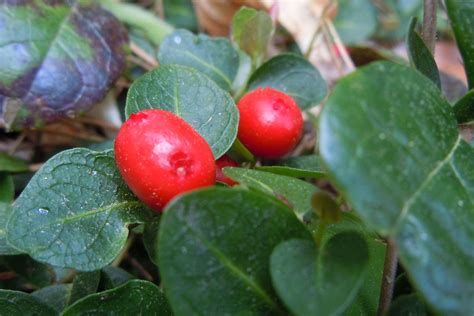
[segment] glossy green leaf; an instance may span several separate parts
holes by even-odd
[[[468,92],[460,99],[453,105],[453,110],[457,119],[458,123],[469,123],[473,121],[474,121],[474,89]]]
[[[408,54],[411,64],[418,70],[430,79],[441,89],[441,82],[438,68],[436,63],[432,54],[426,45],[423,39],[416,29],[417,27],[417,19],[413,18],[410,23],[407,39],[407,46]]]
[[[55,310],[44,303],[39,299],[31,295],[27,294],[23,292],[0,289],[0,313],[3,315],[11,315],[34,316],[38,315],[45,316],[55,316],[59,314]]]
[[[71,293],[72,285],[70,284],[57,284],[45,287],[34,292],[31,295],[37,298],[46,304],[55,309],[58,313],[62,312],[65,308],[70,297]]]
[[[297,316],[310,315],[341,315],[353,300],[364,279],[366,269],[369,259],[368,247],[362,236],[354,232],[347,232],[335,235],[319,250],[313,241],[295,239],[284,242],[276,247],[271,256],[270,264],[272,280],[278,294],[288,308]]]
[[[183,195],[170,204],[164,211],[159,233],[159,265],[165,291],[175,315],[233,315],[237,314],[248,315],[272,315],[283,312],[271,286],[269,267],[269,259],[273,248],[281,242],[290,238],[311,239],[310,235],[303,225],[285,205],[272,197],[261,193],[238,189],[222,188],[209,188]]]
[[[102,278],[104,281],[104,287],[107,289],[111,289],[119,286],[133,279],[135,279],[135,277],[126,271],[120,268],[112,266],[107,266],[102,269]]]
[[[346,44],[356,44],[366,40],[376,31],[377,21],[376,9],[370,0],[339,0],[338,5],[338,12],[336,17],[334,20],[334,24],[342,40]]]
[[[13,255],[22,253],[10,246],[9,246],[6,240],[6,226],[7,220],[11,213],[12,209],[10,202],[6,203],[2,201],[1,203],[0,201],[0,256],[3,255]]]
[[[0,152],[0,172],[23,172],[28,171],[28,164],[24,161],[14,157],[2,152]]]
[[[177,65],[164,65],[144,75],[133,83],[127,95],[126,110],[126,116],[145,109],[156,108],[166,110],[174,113],[181,117],[193,126],[207,141],[211,147],[216,159],[223,155],[231,146],[236,137],[238,125],[238,111],[233,100],[229,94],[220,88],[210,79],[196,70],[188,67]]]
[[[13,201],[14,197],[14,185],[12,176],[6,173],[0,172],[0,203],[10,203]],[[1,222],[1,217],[0,220]]]
[[[125,46],[128,40],[126,31],[112,15],[92,2],[79,1],[73,2],[62,1],[53,3],[43,0],[15,0],[2,3],[0,7],[0,82],[0,119],[6,126],[15,125],[37,126],[61,117],[72,116],[89,108],[104,98],[109,86],[118,78],[125,66]]]
[[[28,283],[31,287],[35,288],[39,288],[44,287],[49,285],[53,282],[54,278],[54,273],[51,267],[47,265],[40,262],[34,260],[27,255],[21,254],[19,255],[11,255],[0,258],[0,261],[7,267],[18,275],[23,282]]]
[[[463,58],[465,68],[470,88],[474,88],[474,2],[467,0],[459,1],[461,0],[446,0],[446,6],[450,22],[460,51]]]
[[[228,167],[223,169],[224,174],[241,184],[270,194],[274,194],[278,197],[284,197],[292,206],[294,211],[299,218],[302,219],[304,214],[311,210],[311,197],[314,192],[318,191],[317,187],[307,182],[287,176],[273,174],[268,172],[239,168]]]
[[[229,40],[225,38],[212,38],[204,34],[195,35],[189,31],[181,29],[177,30],[170,34],[165,38],[160,46],[158,57],[161,65],[174,64],[179,64],[193,68],[205,74],[214,81],[222,88],[228,91],[232,89],[232,83],[237,73],[239,65],[239,57],[237,52],[233,47]]]
[[[474,149],[461,139],[451,107],[442,97],[438,88],[428,79],[418,72],[405,66],[384,62],[369,65],[344,78],[339,82],[321,115],[319,136],[321,156],[331,179],[366,222],[377,229],[379,233],[391,236],[396,241],[401,261],[419,290],[428,302],[437,310],[443,313],[464,315],[474,313],[474,307],[471,302],[474,295],[474,265],[471,246],[474,241],[474,225],[465,225],[474,221]]]
[[[317,69],[303,57],[289,53],[285,53],[272,58],[266,62],[253,73],[248,82],[248,90],[251,91],[259,87],[270,87],[284,92],[294,98],[296,102],[302,110],[306,110],[319,103],[324,99],[327,93],[327,87],[326,83]]]
[[[271,17],[265,12],[246,7],[242,7],[234,16],[232,22],[232,35],[234,40],[242,50],[251,56],[254,62],[258,62],[265,53],[267,49],[268,44],[273,32],[273,27]]]
[[[14,204],[14,210],[7,225],[7,241],[16,248],[27,253],[37,260],[61,267],[69,267],[86,271],[96,270],[110,263],[119,253],[127,238],[128,233],[127,224],[141,222],[151,217],[152,213],[135,198],[123,181],[116,167],[112,151],[101,153],[81,148],[61,152],[49,160],[45,164],[34,176]]]
[[[84,297],[94,293],[97,291],[100,279],[100,269],[95,271],[87,272],[78,272],[75,277],[72,286],[70,296],[67,302],[67,305],[71,305],[80,299]]]
[[[410,294],[408,295],[403,295],[397,298],[393,301],[387,314],[387,316],[399,316],[403,315],[418,316],[424,316],[429,315],[424,304],[420,299],[417,294]]]
[[[62,315],[66,316],[89,315],[171,315],[171,312],[164,296],[158,286],[150,282],[142,280],[132,280],[116,288],[88,296],[78,301],[66,309]]]
[[[325,176],[325,173],[321,165],[319,156],[315,155],[307,155],[305,156],[290,157],[279,160],[276,164],[277,165],[256,167],[257,170],[265,171],[270,172],[277,174],[290,176],[295,177],[303,177],[320,178]]]

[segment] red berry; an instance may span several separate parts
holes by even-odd
[[[214,158],[211,148],[203,137],[198,134],[196,130],[184,120],[170,112],[153,109],[132,114],[120,129],[115,142],[115,156],[118,168],[126,183],[139,199],[153,209],[158,210],[162,209],[170,199],[181,193],[201,187],[213,185],[215,181],[216,170]]]
[[[225,167],[237,167],[239,166],[237,162],[233,161],[231,158],[226,155],[224,155],[216,161],[216,180],[227,184],[230,186],[237,184],[238,183],[225,175],[222,170]]]
[[[270,88],[259,88],[241,97],[237,105],[240,113],[240,117],[238,137],[243,144],[255,155],[265,158],[279,158],[290,152],[296,145],[301,138],[303,126],[303,120],[301,111],[293,99],[286,94],[277,90]]]

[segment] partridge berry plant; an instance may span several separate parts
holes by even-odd
[[[89,148],[69,148],[50,157],[23,187],[22,180],[36,166],[5,153],[0,153],[0,314],[10,315],[297,315],[472,315],[474,291],[474,148],[459,135],[459,122],[465,130],[473,120],[474,6],[470,1],[445,0],[448,16],[464,62],[470,90],[450,104],[440,89],[442,81],[424,32],[421,36],[415,19],[409,27],[407,41],[411,66],[388,61],[371,63],[340,79],[330,93],[318,70],[301,54],[283,52],[270,58],[267,49],[274,33],[274,23],[266,12],[243,7],[233,17],[231,38],[213,37],[175,28],[135,3],[103,0],[98,2],[113,13],[87,1],[12,0],[0,3],[0,120],[10,130],[40,126],[55,120],[80,114],[105,96],[108,88],[125,68],[119,87],[127,86],[125,104],[105,102],[107,106],[124,110],[124,121],[114,141]],[[31,163],[39,162],[48,152],[39,152]],[[179,1],[184,13],[194,12]],[[179,2],[161,1],[167,8]]]

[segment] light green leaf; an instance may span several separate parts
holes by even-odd
[[[127,224],[141,222],[150,218],[152,213],[135,198],[123,181],[116,167],[112,151],[102,153],[80,148],[64,151],[51,158],[34,176],[14,204],[14,209],[7,225],[7,238],[9,243],[16,248],[27,253],[37,260],[61,267],[69,267],[85,271],[92,271],[107,265],[116,257],[125,243],[128,233]]]
[[[311,203],[311,197],[314,192],[318,191],[317,187],[307,182],[287,176],[273,174],[268,172],[239,168],[228,167],[223,169],[224,174],[243,185],[271,194],[274,194],[279,197],[283,197],[288,200],[297,216],[302,219],[305,213],[312,210]]]
[[[324,99],[327,93],[327,87],[326,83],[317,69],[303,57],[289,53],[285,53],[272,58],[266,62],[253,73],[248,82],[248,90],[251,91],[259,87],[271,87],[281,91],[291,96],[302,110],[306,110],[319,103]]]
[[[456,315],[473,314],[474,308],[471,299],[474,295],[474,265],[472,247],[474,240],[474,226],[465,224],[474,222],[474,149],[460,138],[451,106],[443,98],[438,88],[428,79],[418,72],[405,66],[384,62],[369,65],[344,78],[339,82],[321,115],[319,136],[321,156],[329,176],[364,220],[383,234],[395,239],[402,264],[428,303],[441,313]]]
[[[0,172],[23,172],[28,171],[28,164],[24,161],[14,157],[2,152],[0,152]]]
[[[125,112],[127,117],[131,114],[146,109],[155,108],[170,111],[181,117],[194,127],[207,141],[211,147],[216,159],[223,155],[232,145],[237,135],[238,122],[239,114],[234,102],[228,93],[221,89],[211,79],[197,71],[188,67],[177,65],[164,65],[144,75],[133,83],[128,93]]]
[[[265,194],[245,190],[215,187],[192,192],[175,199],[164,211],[159,232],[159,265],[165,291],[175,315],[272,315],[284,313],[272,289],[269,268],[269,259],[273,248],[286,239],[293,238],[311,239],[310,234],[289,209],[281,202]]]
[[[177,30],[170,34],[165,38],[160,46],[158,57],[161,65],[174,64],[178,64],[190,67],[203,73],[213,80],[222,88],[228,91],[232,89],[232,83],[237,73],[239,65],[239,57],[237,52],[233,47],[229,40],[225,38],[212,38],[204,34],[195,35],[189,31],[181,29]]]

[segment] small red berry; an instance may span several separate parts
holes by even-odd
[[[225,167],[237,167],[239,166],[237,162],[233,161],[229,156],[225,155],[224,155],[216,161],[216,180],[227,184],[230,186],[233,186],[238,183],[236,182],[230,178],[225,175],[222,170]]]
[[[115,143],[115,157],[119,170],[125,181],[138,198],[150,207],[156,210],[161,210],[172,198],[181,193],[201,187],[213,185],[215,181],[216,170],[214,158],[211,148],[206,141],[194,128],[181,118],[170,112],[156,109],[152,109],[132,114],[119,130]]]
[[[263,158],[279,158],[290,152],[294,148],[301,138],[303,126],[303,119],[301,111],[293,99],[287,94],[271,88],[259,88],[241,97],[237,105],[240,113],[240,120],[239,124],[238,137],[243,144],[254,154]]]

